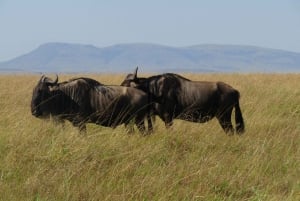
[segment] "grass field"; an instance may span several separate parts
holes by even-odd
[[[171,130],[166,130],[160,119],[156,122],[154,135],[144,137],[137,133],[130,135],[126,134],[123,125],[115,129],[106,128],[89,124],[86,136],[79,135],[77,129],[68,124],[64,128],[49,121],[44,121],[33,117],[30,112],[30,104],[33,88],[39,79],[39,75],[0,75],[0,201],[58,201],[137,200],[161,200],[203,200],[207,201],[238,200],[249,200],[253,201],[268,200],[277,201],[281,200],[294,201],[300,200],[300,74],[186,74],[185,76],[194,80],[224,81],[240,91],[241,95],[240,103],[246,126],[246,133],[241,136],[226,136],[215,119],[203,125],[176,120]],[[124,75],[86,75],[104,83],[120,84]],[[60,76],[60,81],[67,80],[72,75]]]

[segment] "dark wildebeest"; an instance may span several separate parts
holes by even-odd
[[[155,103],[151,113],[158,115],[165,123],[166,127],[171,126],[174,118],[195,122],[199,122],[201,123],[209,121],[214,117],[216,117],[225,132],[230,134],[235,133],[231,121],[231,116],[233,108],[235,108],[236,131],[239,135],[244,132],[244,123],[239,104],[239,92],[227,84],[222,82],[192,81],[176,74],[169,73],[152,76],[148,78],[137,78],[137,67],[135,71],[133,74],[128,74],[124,81],[122,82],[121,86],[129,86],[137,88],[147,93],[150,101]]]
[[[32,115],[41,118],[49,117],[50,115],[62,121],[67,120],[71,122],[74,126],[79,127],[79,131],[86,131],[86,123],[95,123],[103,126],[115,128],[119,124],[125,124],[125,127],[133,118],[140,132],[144,133],[145,129],[144,120],[149,113],[148,96],[146,93],[140,90],[133,88],[121,86],[112,86],[104,85],[95,80],[88,78],[77,78],[64,82],[58,83],[58,78],[57,74],[54,81],[43,75],[34,89],[33,92],[31,104],[31,109]],[[148,126],[150,131],[152,130],[152,126],[148,121]]]

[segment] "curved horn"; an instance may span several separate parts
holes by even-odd
[[[58,82],[58,76],[59,75],[55,74],[56,76],[55,81],[54,79],[53,84],[57,84]]]
[[[56,77],[54,81],[52,79],[45,76],[43,77],[42,82],[44,82],[48,84],[55,85],[53,84],[57,84],[58,80],[58,76],[56,73]]]
[[[138,78],[137,77],[138,65],[135,70],[133,76],[134,74],[134,79]]]
[[[46,77],[45,76],[43,73],[42,75],[39,82],[44,82]]]

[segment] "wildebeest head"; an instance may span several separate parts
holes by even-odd
[[[51,92],[50,87],[57,85],[58,80],[58,76],[56,74],[56,77],[54,81],[50,78],[47,77],[43,75],[42,76],[39,81],[35,88],[33,90],[31,105],[31,109],[32,115],[36,116],[37,117],[43,117],[49,115],[49,109],[47,108],[49,104],[48,104],[51,98]]]
[[[121,84],[121,86],[132,87],[137,87],[140,83],[140,78],[137,78],[137,74],[138,68],[137,66],[133,74],[128,74],[125,79]]]

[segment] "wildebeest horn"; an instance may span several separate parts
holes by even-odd
[[[55,74],[56,76],[55,81],[54,79],[53,84],[57,84],[58,80],[58,76],[59,75]]]
[[[138,65],[135,70],[133,76],[134,74],[134,79],[138,78],[137,77]]]
[[[56,73],[56,77],[54,81],[50,78],[49,78],[44,75],[43,74],[40,81],[43,82],[50,84],[57,84],[58,80],[58,76]]]
[[[44,82],[45,78],[45,75],[43,73],[42,75],[39,82]]]

